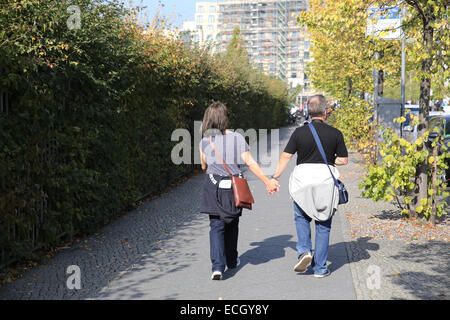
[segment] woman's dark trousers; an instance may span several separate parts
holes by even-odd
[[[238,230],[239,218],[237,217],[227,224],[217,216],[210,215],[210,254],[212,265],[212,272],[217,271],[224,272],[226,266],[233,269],[236,265],[238,256],[237,248],[238,236]]]

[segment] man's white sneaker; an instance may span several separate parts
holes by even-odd
[[[312,260],[312,256],[310,252],[304,252],[299,258],[298,262],[294,267],[294,271],[297,272],[303,273],[306,272],[308,266],[311,264]]]
[[[331,274],[330,270],[327,269],[325,273],[323,274],[314,274],[314,277],[319,278],[323,278],[329,276]]]

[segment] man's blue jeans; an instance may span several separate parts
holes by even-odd
[[[312,264],[311,265],[315,274],[324,274],[327,269],[326,263],[328,254],[329,240],[332,218],[323,222],[315,221],[316,230],[315,241],[315,247]],[[312,252],[311,232],[310,223],[312,219],[294,202],[294,208],[296,228],[298,237],[298,241],[296,246],[298,254],[298,256],[306,252]]]

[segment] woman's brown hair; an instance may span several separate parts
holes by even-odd
[[[208,107],[205,111],[201,129],[203,136],[208,136],[221,134],[225,134],[225,130],[227,129],[229,123],[228,118],[228,112],[226,107],[223,103],[219,102],[214,102],[208,106]]]

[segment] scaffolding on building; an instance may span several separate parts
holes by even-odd
[[[250,61],[265,71],[283,80],[302,76],[304,72],[303,63],[304,39],[302,30],[296,23],[296,19],[291,13],[297,14],[302,10],[306,10],[306,0],[235,0],[219,2],[219,10],[217,44],[218,51],[225,51],[233,30],[237,24],[240,28]]]

